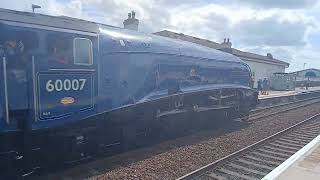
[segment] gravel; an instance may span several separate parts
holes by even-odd
[[[99,180],[110,179],[174,179],[188,173],[225,156],[284,129],[315,114],[320,112],[320,108],[319,103],[291,111],[267,118],[241,127],[228,132],[223,132],[220,130],[216,130],[216,132],[204,132],[186,137],[180,138],[156,145],[147,149],[146,151],[159,148],[160,149],[170,149],[164,152],[160,150],[155,150],[161,153],[151,156],[139,161],[133,162],[129,160],[121,166],[114,169],[101,175],[91,177],[88,179],[95,179]],[[183,141],[188,141],[191,140],[191,143],[186,143]],[[201,141],[195,141],[198,137]]]

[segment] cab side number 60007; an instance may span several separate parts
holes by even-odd
[[[58,79],[56,80],[48,80],[46,83],[46,90],[49,92],[58,91],[66,91],[75,90],[73,91],[83,90],[84,87],[86,82],[86,79],[74,79],[72,80],[68,79],[62,80]]]

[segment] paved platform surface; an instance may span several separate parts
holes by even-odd
[[[269,91],[269,94],[267,95],[259,95],[259,99],[272,98],[272,97],[287,96],[298,94],[304,92],[312,91],[316,91],[319,90],[320,92],[320,87],[311,87],[307,90],[304,88],[299,88],[301,87],[297,88],[293,91]]]
[[[320,135],[317,137],[312,141],[300,150],[279,166],[262,179],[263,180],[320,180]]]

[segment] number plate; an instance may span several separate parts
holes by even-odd
[[[50,73],[46,74],[42,73],[38,75],[38,104],[39,114],[40,120],[46,120],[66,116],[84,110],[89,109],[93,107],[93,73],[66,73],[62,74],[58,73]]]

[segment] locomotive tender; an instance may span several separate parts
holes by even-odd
[[[58,17],[0,9],[0,48],[1,52],[0,75],[0,104],[0,175],[9,174],[26,175],[36,169],[44,167],[51,163],[70,163],[89,158],[95,154],[118,146],[127,145],[139,141],[140,137],[152,134],[158,135],[170,130],[180,129],[182,125],[175,122],[177,116],[189,114],[202,114],[206,112],[223,112],[228,115],[243,117],[257,104],[257,93],[249,87],[250,77],[250,68],[238,58],[229,54],[193,44],[152,35],[148,35],[111,26],[65,17]],[[189,125],[199,123],[195,117]],[[182,124],[188,128],[189,122],[182,120]]]

